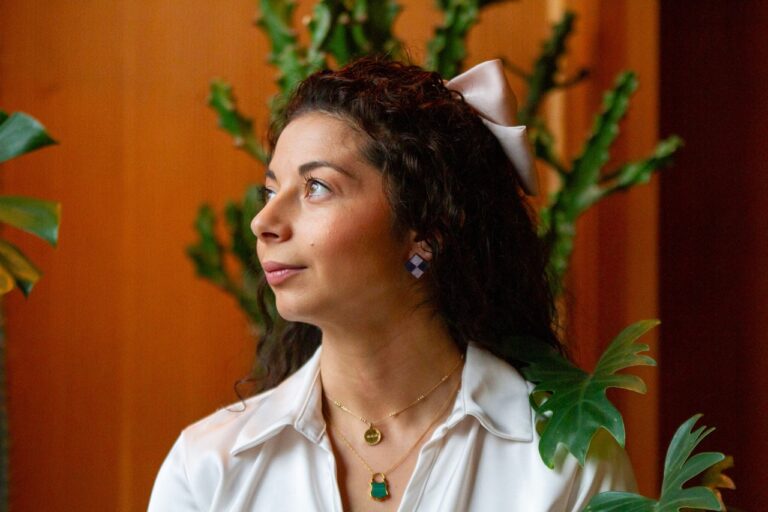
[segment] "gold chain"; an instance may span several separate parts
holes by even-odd
[[[389,474],[397,469],[409,457],[411,453],[420,443],[425,436],[435,425],[440,419],[451,403],[461,384],[461,379],[456,386],[440,409],[437,415],[432,421],[424,432],[420,435],[416,441],[398,461],[387,470],[383,472],[375,472],[360,454],[351,444],[347,438],[340,430],[335,427],[331,426],[331,428],[336,435],[337,433],[344,443],[353,453],[369,472],[371,473],[372,477],[376,475],[380,475],[385,478],[387,474]]]
[[[391,412],[379,419],[374,421],[370,421],[363,417],[358,415],[345,406],[344,404],[334,399],[327,395],[326,396],[335,406],[366,424],[372,426],[392,417],[396,416],[402,413],[416,405],[425,399],[429,396],[452,376],[461,365],[463,361],[463,355],[461,355],[459,360],[453,368],[428,390],[402,409],[396,410]]]

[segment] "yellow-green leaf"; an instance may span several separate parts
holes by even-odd
[[[55,247],[57,243],[60,219],[60,204],[53,202],[24,197],[0,196],[0,222],[4,222],[17,228],[39,236]]]
[[[14,245],[4,240],[0,240],[0,264],[7,273],[10,274],[14,282],[22,291],[27,297],[41,276],[39,269]]]
[[[11,291],[15,286],[15,282],[12,276],[8,270],[1,265],[0,266],[0,295],[3,295]]]
[[[713,490],[721,506],[722,510],[726,510],[720,489],[727,489],[734,490],[736,487],[734,481],[727,475],[722,472],[734,466],[734,460],[732,456],[726,456],[725,459],[711,467],[702,475],[701,482],[703,485]]]

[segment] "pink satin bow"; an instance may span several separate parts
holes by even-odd
[[[493,59],[479,64],[450,80],[445,84],[449,89],[461,92],[468,104],[478,112],[483,122],[498,139],[505,153],[516,169],[527,194],[536,195],[538,191],[538,180],[533,155],[528,142],[524,125],[515,125],[517,102],[504,74],[503,67],[499,59]]]

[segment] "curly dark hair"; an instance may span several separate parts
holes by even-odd
[[[503,346],[510,336],[529,337],[564,352],[556,334],[554,302],[546,273],[547,251],[537,235],[532,211],[523,193],[520,180],[500,144],[458,92],[447,89],[440,75],[382,57],[363,57],[338,70],[317,72],[302,82],[288,100],[282,118],[272,126],[270,141],[273,149],[282,128],[305,113],[320,112],[342,119],[368,137],[361,150],[365,160],[381,171],[398,234],[412,230],[432,249],[433,257],[427,275],[429,295],[428,302],[443,319],[455,343],[463,350],[470,340],[514,364],[515,360]],[[260,304],[268,325],[257,349],[258,391],[274,387],[304,363],[320,344],[321,333],[316,326],[270,318],[265,298],[269,290],[263,279],[260,286]],[[277,329],[274,319],[283,323]]]

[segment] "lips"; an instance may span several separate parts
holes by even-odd
[[[286,269],[302,269],[307,267],[298,265],[294,265],[283,263],[271,261],[267,261],[262,264],[262,268],[263,268],[265,272],[273,272]]]
[[[278,285],[290,277],[303,271],[307,267],[276,262],[269,261],[262,264],[262,268],[264,269],[267,282],[272,286]]]

